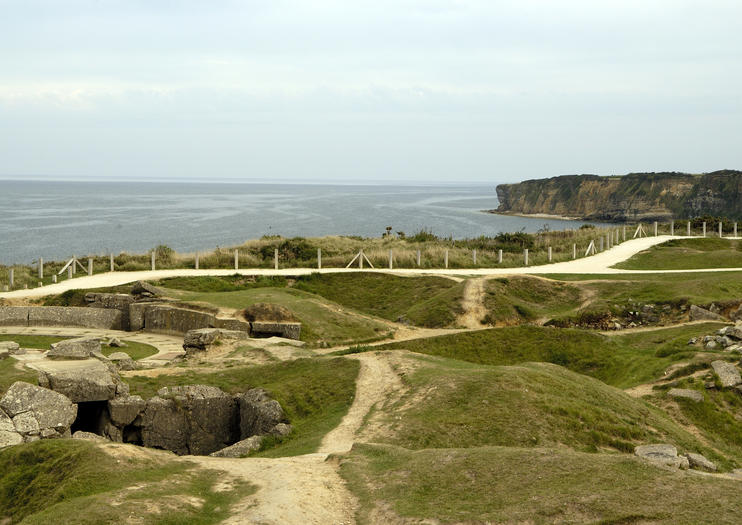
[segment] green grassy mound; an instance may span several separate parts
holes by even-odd
[[[38,376],[37,372],[26,369],[22,367],[21,363],[12,357],[0,360],[0,395],[1,397],[11,385],[17,381],[22,381],[37,385]]]
[[[714,238],[693,238],[691,239],[674,239],[641,252],[627,260],[615,265],[616,268],[643,270],[676,269],[731,268],[742,268],[742,241],[737,240]]]
[[[340,358],[328,359],[304,359],[250,367],[236,367],[214,372],[188,371],[182,374],[151,377],[131,375],[126,378],[132,393],[140,395],[146,399],[154,395],[158,389],[167,386],[198,384],[213,385],[233,394],[257,387],[263,387],[281,404],[294,428],[294,432],[280,443],[270,441],[265,445],[269,448],[262,453],[267,456],[288,456],[314,452],[318,447],[324,435],[338,425],[352,404],[355,394],[355,381],[360,366],[357,361]]]
[[[437,277],[400,277],[388,274],[368,273],[355,273],[353,274],[315,274],[298,278],[294,287],[319,295],[337,303],[364,313],[394,321],[401,317],[406,317],[414,325],[428,327],[446,327],[452,325],[461,309],[460,304],[464,284],[449,279]]]
[[[581,292],[579,288],[562,282],[530,277],[505,277],[488,280],[486,284],[486,293],[483,304],[489,313],[485,319],[485,324],[513,324],[561,315],[578,308],[581,302]]]
[[[696,349],[689,350],[687,343],[689,338],[711,333],[722,325],[715,322],[632,334],[609,336],[583,330],[528,326],[497,328],[387,344],[376,348],[381,349],[405,349],[418,353],[444,357],[486,365],[509,365],[527,362],[546,362],[561,365],[571,370],[597,378],[610,385],[625,388],[657,379],[670,364],[688,358]]]
[[[216,471],[196,470],[194,464],[166,456],[141,453],[122,455],[120,459],[104,451],[103,447],[112,447],[116,445],[101,445],[75,440],[44,440],[0,450],[0,523],[48,524],[53,523],[79,524],[122,523],[163,524],[185,523],[206,525],[220,522],[228,517],[231,503],[255,490],[245,484],[237,484],[226,490],[213,490],[222,476]]]
[[[416,523],[424,518],[439,523],[602,523],[608,524],[653,523],[679,524],[704,523],[734,524],[739,522],[739,481],[707,478],[680,471],[663,470],[627,455],[582,453],[564,449],[486,447],[467,449],[441,449],[412,451],[392,446],[358,444],[341,461],[341,474],[359,499],[358,524],[397,523],[400,516]]]
[[[685,450],[703,453],[729,465],[733,464],[706,447],[658,409],[599,381],[547,363],[527,363],[517,366],[490,367],[436,358],[417,357],[423,364],[407,377],[409,390],[396,402],[383,408],[378,415],[383,430],[369,437],[369,441],[391,444],[411,449],[469,447],[491,445],[521,447],[547,446],[552,447],[565,446],[581,451],[591,452],[608,450],[632,453],[635,445],[668,441]]]

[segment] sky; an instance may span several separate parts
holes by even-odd
[[[576,173],[618,174],[641,171],[707,172],[719,169],[742,169],[742,3],[737,0],[356,0],[198,0],[0,0],[0,177],[117,180],[214,180],[366,183],[376,181],[498,183]]]

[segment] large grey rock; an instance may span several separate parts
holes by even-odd
[[[146,297],[157,297],[162,295],[162,291],[158,288],[144,281],[137,281],[133,286],[131,290],[131,294],[134,295]]]
[[[675,398],[683,398],[692,400],[696,402],[700,402],[704,400],[703,395],[700,391],[689,389],[683,389],[673,388],[668,391],[668,396]]]
[[[265,437],[261,435],[256,435],[240,441],[232,445],[212,453],[208,455],[215,457],[219,457],[238,458],[243,457],[254,451],[259,450]]]
[[[635,455],[656,464],[685,469],[689,468],[689,461],[686,457],[678,456],[676,447],[668,444],[652,444],[648,445],[643,445],[635,447]]]
[[[23,437],[16,429],[12,419],[0,408],[0,448],[2,448],[19,444],[23,442]]]
[[[108,407],[111,420],[115,425],[122,427],[130,424],[142,413],[146,406],[146,402],[139,396],[127,396],[123,397],[117,397],[108,401]]]
[[[11,356],[8,350],[3,348],[0,348],[0,360],[6,359]]]
[[[93,338],[84,337],[65,340],[52,344],[50,349],[47,354],[47,358],[61,360],[81,360],[90,358],[95,352],[100,353],[101,349],[101,343],[99,338]]]
[[[137,365],[135,361],[127,354],[123,352],[114,352],[107,357],[114,365],[119,370],[133,370],[137,369]]]
[[[110,347],[115,348],[122,348],[128,346],[124,343],[122,342],[118,339],[119,338],[113,337],[108,341],[107,345]]]
[[[39,364],[39,385],[63,394],[74,402],[105,401],[128,392],[128,388],[122,382],[114,367],[98,360],[89,359],[84,361],[63,361],[47,364]]]
[[[73,439],[87,440],[94,441],[108,441],[104,437],[94,433],[82,431],[78,431],[71,435]]]
[[[205,455],[225,447],[236,440],[238,433],[238,419],[237,405],[231,396],[215,387],[199,385],[162,388],[156,397],[149,400],[142,415],[142,440],[144,445],[167,449],[179,454],[190,454]]]
[[[6,351],[8,355],[20,355],[25,354],[25,349],[21,349],[19,344],[15,342],[11,341],[2,341],[0,344],[0,352]]]
[[[69,435],[69,430],[77,415],[77,406],[62,394],[24,382],[15,382],[6,392],[0,400],[0,411],[11,419],[16,432],[22,436],[24,441],[34,440],[40,438],[63,437]],[[0,417],[0,429],[6,429],[4,436],[7,441],[8,426],[7,419]]]
[[[709,310],[703,308],[696,305],[691,305],[690,310],[690,320],[692,321],[703,320],[707,320],[714,321],[725,320],[722,316]]]
[[[715,472],[717,469],[716,465],[701,454],[693,453],[688,453],[684,455],[688,459],[690,468],[712,472]]]
[[[724,335],[737,340],[742,340],[742,322],[738,322],[732,327],[728,327]]]
[[[241,440],[254,435],[268,434],[278,423],[286,422],[285,414],[281,406],[277,401],[270,398],[265,390],[259,388],[250,390],[236,396],[239,406],[240,436]]]
[[[723,388],[730,388],[742,383],[739,371],[735,365],[725,361],[717,360],[710,363],[714,371],[719,378]]]

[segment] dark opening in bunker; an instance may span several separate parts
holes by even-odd
[[[71,431],[73,434],[78,431],[89,432],[97,434],[101,433],[100,427],[102,418],[107,412],[107,401],[91,401],[89,402],[79,402],[78,405],[77,417],[71,427]]]

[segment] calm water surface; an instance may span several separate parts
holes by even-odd
[[[0,263],[29,263],[41,256],[47,260],[123,251],[144,252],[159,244],[167,244],[181,253],[237,244],[264,235],[300,236],[345,235],[378,236],[389,226],[409,234],[425,228],[439,235],[460,238],[492,235],[505,231],[535,231],[547,224],[553,229],[577,228],[582,222],[500,216],[481,212],[498,205],[494,186],[364,186],[267,184],[79,182],[0,181]]]

